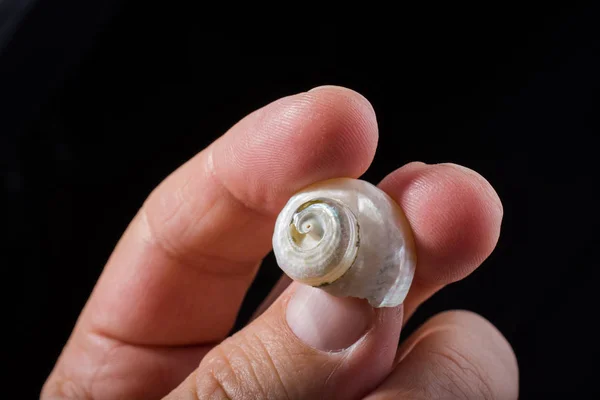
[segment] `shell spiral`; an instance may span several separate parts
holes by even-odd
[[[356,218],[348,207],[336,200],[325,198],[315,198],[300,205],[293,213],[290,219],[288,227],[282,230],[280,235],[276,236],[277,242],[275,246],[281,251],[280,257],[284,259],[288,270],[295,271],[294,279],[303,283],[314,286],[319,286],[331,283],[340,278],[354,262],[358,250],[359,236],[359,229]]]
[[[273,249],[278,264],[283,271],[294,280],[312,286],[319,287],[333,295],[365,298],[375,307],[395,306],[403,301],[412,281],[416,262],[416,253],[411,229],[400,207],[386,194],[375,186],[363,180],[340,178],[317,183],[302,190],[291,197],[278,216],[273,236]]]

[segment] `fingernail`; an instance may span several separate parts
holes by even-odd
[[[286,314],[287,323],[298,338],[310,346],[323,351],[335,351],[344,349],[352,345],[363,336],[370,326],[374,318],[374,312],[367,302],[359,299],[335,297],[319,289],[304,285],[299,285],[288,304]]]

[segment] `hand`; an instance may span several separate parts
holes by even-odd
[[[238,309],[263,257],[270,251],[272,229],[278,212],[293,193],[312,182],[340,176],[360,177],[374,158],[378,135],[375,114],[367,100],[351,90],[325,86],[309,92],[283,98],[247,116],[222,137],[170,175],[151,194],[118,243],[42,391],[42,399],[212,399],[315,399],[349,399],[518,398],[518,372],[516,360],[509,344],[489,322],[471,312],[447,312],[432,318],[397,349],[401,326],[417,307],[439,289],[470,274],[492,251],[498,240],[503,206],[489,183],[475,172],[456,165],[411,163],[389,174],[379,185],[403,207],[414,231],[418,254],[418,263],[414,282],[403,306],[372,310],[365,301],[332,297],[319,290],[282,279],[249,326],[229,337]]]

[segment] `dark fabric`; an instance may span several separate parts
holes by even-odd
[[[457,162],[477,170],[493,184],[504,203],[505,217],[500,241],[494,254],[471,277],[440,292],[420,309],[408,325],[404,338],[429,316],[446,309],[461,308],[477,311],[494,323],[513,345],[520,363],[522,398],[591,398],[600,393],[595,378],[598,350],[596,323],[600,274],[596,253],[600,220],[598,215],[597,172],[600,84],[600,39],[597,9],[471,9],[379,11],[359,21],[315,16],[308,20],[279,17],[235,23],[226,15],[195,9],[192,4],[103,1],[37,1],[0,40],[0,148],[5,206],[3,210],[5,295],[11,374],[28,381],[24,388],[36,397],[113,247],[144,198],[167,174],[215,139],[242,116],[274,99],[324,83],[348,86],[368,96],[378,113],[380,146],[373,166],[365,178],[375,182],[407,161]],[[237,326],[241,326],[280,274],[270,256],[248,295]]]

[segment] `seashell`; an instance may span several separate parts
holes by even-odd
[[[293,280],[319,288],[335,296],[364,298],[374,307],[393,307],[403,302],[412,282],[416,264],[416,251],[411,228],[402,210],[394,200],[377,187],[363,180],[347,178],[337,178],[314,184],[293,195],[278,215],[273,236],[273,251],[279,267]]]

